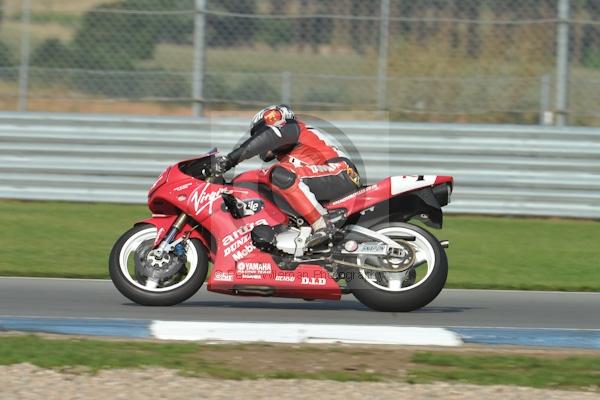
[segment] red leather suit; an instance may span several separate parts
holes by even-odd
[[[310,127],[300,121],[291,121],[280,127],[267,126],[229,154],[235,164],[259,154],[263,155],[272,152],[279,162],[263,172],[269,175],[270,188],[280,195],[311,225],[327,212],[319,202],[336,199],[356,190],[359,185],[359,177],[354,166],[347,156],[330,144],[325,136],[315,128]]]

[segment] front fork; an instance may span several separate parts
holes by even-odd
[[[185,239],[182,236],[178,241],[171,243],[173,240],[186,224],[188,217],[185,213],[181,213],[175,221],[171,227],[167,234],[158,247],[154,251],[155,256],[159,258],[161,257],[165,251],[168,253],[181,241]]]

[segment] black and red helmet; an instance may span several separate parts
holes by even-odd
[[[251,121],[250,134],[253,135],[263,126],[273,126],[279,128],[286,124],[288,122],[295,120],[295,114],[288,105],[272,105],[263,109],[254,115]]]

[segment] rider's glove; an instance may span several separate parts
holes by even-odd
[[[218,175],[222,175],[224,174],[234,166],[234,163],[232,159],[227,155],[223,156],[220,156],[216,158],[215,163],[215,173]]]

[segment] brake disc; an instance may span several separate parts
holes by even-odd
[[[402,247],[400,248],[390,248],[388,251],[388,258],[382,258],[382,261],[390,266],[394,269],[399,272],[403,272],[407,270],[413,266],[415,262],[416,258],[416,253],[413,247],[408,243],[404,241],[400,240],[396,243]]]
[[[149,278],[156,280],[163,280],[171,277],[177,273],[185,264],[185,257],[179,257],[172,253],[163,253],[162,257],[157,257],[154,253],[151,242],[147,244],[145,243],[140,246],[136,252],[134,260],[135,268],[135,273],[137,281],[143,281]]]
[[[416,258],[416,253],[410,244],[404,241],[396,241],[400,248],[390,248],[388,251],[388,255],[384,256],[366,256],[363,263],[381,268],[381,272],[403,272],[408,270],[414,265]]]

